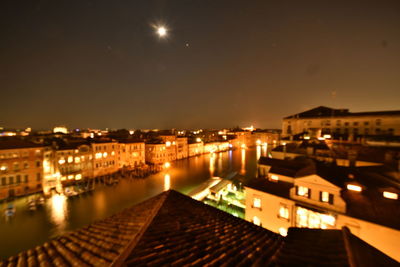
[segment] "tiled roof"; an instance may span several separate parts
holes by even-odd
[[[372,262],[381,262],[388,266],[392,266],[395,262],[364,242],[346,233],[349,237],[346,244],[341,231],[325,230],[290,229],[286,238],[198,201],[174,191],[170,190],[105,219],[78,230],[63,235],[34,248],[0,262],[0,266],[173,266],[277,266],[296,265],[319,266],[327,263],[338,266],[348,266],[351,259],[355,266],[362,266],[357,257],[361,257],[363,252],[368,252]],[[349,249],[353,252],[350,258]]]
[[[245,186],[253,189],[268,193],[288,199],[290,198],[290,190],[293,186],[293,184],[288,182],[282,181],[270,181],[264,178],[255,178],[248,181],[245,185]]]
[[[3,137],[1,138],[0,139],[0,150],[10,149],[29,148],[39,147],[43,147],[45,145],[38,144],[25,140],[14,137]]]
[[[135,266],[173,264],[180,265],[187,263],[200,266],[205,264],[218,265],[225,263],[248,265],[257,262],[261,264],[268,263],[282,242],[281,236],[241,219],[192,199],[175,191],[167,191],[110,217],[73,232],[68,233],[49,241],[42,245],[9,258],[5,262],[0,262],[0,266],[15,265],[26,266],[30,265],[57,266],[87,266],[98,265],[103,266],[127,264]]]
[[[314,161],[304,158],[299,158],[287,160],[276,159],[272,158],[264,157],[260,157],[258,164],[264,165],[271,166],[270,172],[273,173],[282,175],[290,177],[300,177],[308,175],[315,174],[316,172]]]
[[[339,230],[306,229],[304,228],[289,228],[287,238],[284,240],[283,245],[276,257],[274,263],[279,266],[399,266],[397,262],[355,236],[346,228]]]

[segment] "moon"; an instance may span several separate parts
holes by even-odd
[[[157,28],[157,33],[159,36],[160,37],[165,37],[167,34],[167,30],[164,26],[160,26],[158,27]]]

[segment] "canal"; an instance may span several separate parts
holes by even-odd
[[[27,205],[28,198],[26,197],[15,200],[16,213],[14,217],[8,220],[3,216],[7,203],[0,203],[1,210],[0,229],[0,260],[43,243],[49,239],[66,232],[86,225],[115,213],[125,208],[140,202],[168,189],[174,189],[185,194],[189,193],[212,176],[224,176],[235,171],[249,178],[256,175],[256,158],[266,154],[266,148],[257,147],[217,153],[212,156],[208,154],[177,161],[172,163],[170,168],[166,170],[143,179],[121,179],[119,184],[112,186],[99,185],[94,192],[71,199],[67,199],[64,195],[54,195],[46,201],[45,205],[35,211],[29,211]]]

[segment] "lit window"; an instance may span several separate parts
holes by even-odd
[[[1,171],[3,171],[7,170],[7,166],[6,165],[2,165],[0,168]]]
[[[61,165],[65,163],[65,159],[63,158],[62,158],[57,162]]]
[[[96,153],[95,156],[96,159],[100,159],[102,157],[102,153]]]
[[[362,188],[360,186],[352,184],[348,184],[347,187],[348,191],[349,190],[360,192],[362,191]]]
[[[74,177],[74,175],[68,175],[68,179],[73,179]]]
[[[103,155],[104,158],[106,158],[108,154],[107,152],[104,152]]]
[[[73,161],[73,157],[71,156],[69,156],[68,159],[68,163],[71,163]]]
[[[168,141],[165,143],[167,147],[171,146],[171,142],[169,141]]]
[[[297,191],[297,195],[307,197],[309,197],[310,193],[309,190],[310,192],[309,188],[302,186],[298,186]]]
[[[253,208],[261,208],[261,199],[259,198],[253,198]]]
[[[321,202],[329,202],[329,193],[327,192],[321,192],[320,199]]]
[[[287,229],[283,227],[280,227],[279,229],[279,233],[283,236],[287,236]]]
[[[281,204],[279,210],[279,216],[280,218],[289,219],[289,210],[287,206],[283,204]]]
[[[261,220],[256,216],[254,216],[253,219],[253,223],[256,225],[261,226]]]
[[[80,163],[80,159],[81,161],[80,157],[75,157],[75,163]]]
[[[270,180],[277,181],[279,180],[279,177],[276,175],[272,174],[271,176],[270,174]]]
[[[398,198],[398,194],[396,193],[384,191],[383,194],[383,195],[385,198],[397,200]]]
[[[112,150],[111,155],[114,156],[115,154],[114,150],[113,152]]]
[[[81,180],[82,179],[82,175],[81,174],[78,174],[75,176],[75,180]]]

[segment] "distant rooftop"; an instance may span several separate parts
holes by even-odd
[[[323,106],[321,106],[299,113],[286,117],[283,119],[300,118],[315,118],[334,117],[367,116],[392,115],[400,115],[400,110],[386,111],[382,111],[360,112],[351,112],[350,113],[348,109],[335,109]]]
[[[0,137],[0,150],[13,149],[25,148],[44,147],[44,145],[40,144],[38,144],[25,140],[15,137]]]

